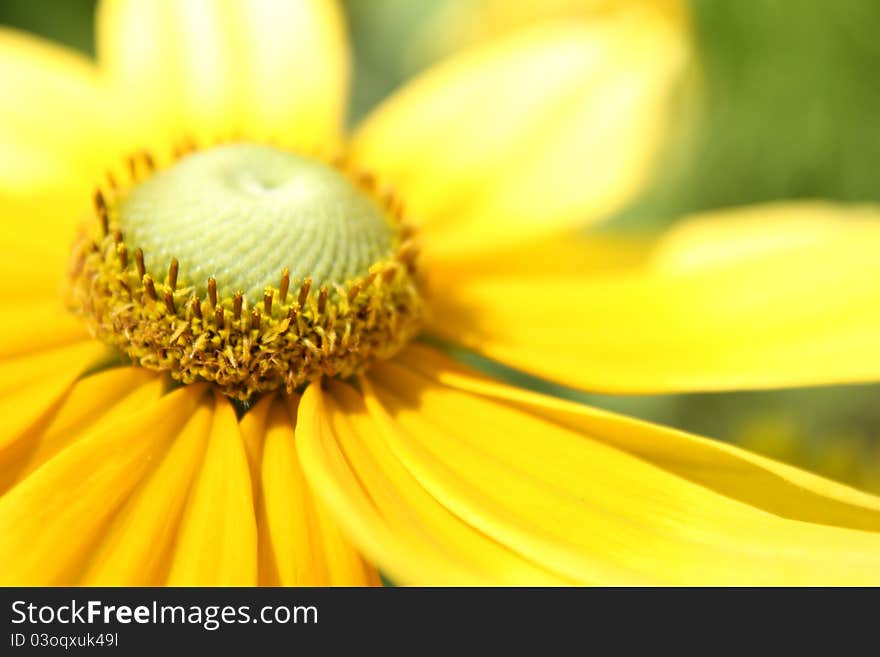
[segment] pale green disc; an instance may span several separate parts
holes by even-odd
[[[285,266],[295,281],[310,275],[314,286],[341,284],[366,274],[372,264],[390,255],[395,232],[381,207],[333,167],[316,160],[268,146],[242,143],[215,147],[188,156],[133,188],[119,205],[118,221],[129,249],[142,248],[148,271],[161,281],[173,256],[178,258],[181,284],[192,285],[199,296],[206,295],[208,277],[215,277],[220,297],[229,297],[241,290],[252,305],[260,301],[267,286],[277,287]]]

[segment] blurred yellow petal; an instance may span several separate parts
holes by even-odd
[[[117,513],[90,558],[90,566],[81,581],[83,585],[100,586],[157,586],[162,584],[167,569],[176,532],[187,496],[204,454],[213,412],[213,402],[206,397],[195,409],[185,426],[164,454],[154,471],[150,473]]]
[[[620,420],[619,433],[626,434],[630,421],[607,414],[604,427],[559,422],[534,402],[527,408],[513,400],[488,397],[452,386],[391,362],[378,366],[366,390],[366,402],[374,418],[385,417],[389,425],[380,424],[381,435],[416,480],[452,513],[520,554],[575,581],[605,584],[661,583],[678,584],[866,584],[878,581],[880,558],[880,531],[862,531],[783,518],[694,482],[658,464],[651,463],[606,443],[603,438],[615,421]],[[643,423],[644,441],[662,442],[669,431]],[[879,511],[864,507],[862,516],[875,523]],[[799,500],[806,507],[815,500],[812,490]],[[420,367],[427,371],[434,366],[423,360]],[[410,508],[416,523],[419,518],[418,508]]]
[[[669,20],[675,20],[684,24],[688,18],[686,10],[681,0],[543,0],[539,3],[532,0],[444,0],[419,28],[414,36],[411,57],[418,63],[437,60],[458,50],[529,26],[537,22],[564,19],[571,21],[586,21],[595,20],[612,12],[621,12],[631,9],[642,11],[662,12]]]
[[[435,256],[448,256],[500,244],[525,241],[539,234],[601,219],[633,198],[645,181],[666,130],[670,97],[680,79],[688,58],[686,39],[679,26],[655,16],[623,11],[585,24],[553,24],[535,28],[461,55],[420,76],[378,108],[356,135],[353,142],[354,159],[396,188],[406,202],[409,214],[425,226],[425,249]]]
[[[603,274],[617,270],[629,269],[644,262],[651,253],[652,242],[646,236],[596,232],[592,233],[564,232],[535,239],[525,244],[493,246],[489,244],[479,253],[452,254],[425,267],[424,274],[433,295],[446,296],[453,286],[467,286],[476,277],[524,279],[528,280],[545,279],[552,282],[561,277],[577,277],[586,274]]]
[[[63,309],[57,299],[50,301],[41,301],[24,304],[10,304],[0,309],[0,363],[25,356],[36,356],[50,349],[92,340],[81,318]]]
[[[521,280],[488,275],[445,290],[436,298],[432,329],[444,337],[520,369],[568,385],[598,391],[638,393],[780,387],[874,381],[880,379],[880,314],[877,302],[880,290],[880,211],[869,208],[846,209],[818,203],[768,206],[723,213],[686,223],[662,240],[647,266],[615,276]]]
[[[341,129],[348,82],[348,54],[341,12],[333,0],[304,0],[297,2],[276,2],[272,0],[190,0],[105,0],[98,8],[97,35],[99,60],[139,113],[161,137],[212,139],[242,132],[252,138],[275,138],[286,144],[308,149],[336,141]]]
[[[69,265],[71,248],[80,220],[87,215],[91,203],[89,187],[81,185],[67,192],[42,192],[26,197],[12,198],[0,193],[0,226],[3,232],[4,258],[0,259],[0,296],[7,301],[57,301],[62,293],[65,276]]]
[[[82,188],[87,196],[89,186],[106,165],[106,155],[118,147],[118,117],[113,116],[108,94],[102,87],[95,67],[86,57],[36,37],[0,26],[0,75],[6,91],[0,98],[0,198]]]
[[[69,394],[65,395],[58,406],[51,409],[40,420],[33,423],[0,450],[0,494],[15,482],[22,479],[87,433],[101,425],[129,415],[158,399],[161,394],[164,383],[163,378],[151,371],[132,367],[117,367],[85,378],[72,385]]]
[[[203,463],[194,483],[181,520],[179,532],[173,552],[167,584],[174,586],[255,586],[257,582],[257,529],[247,457],[233,408],[226,398],[218,397],[215,401],[212,425]]]
[[[6,303],[21,301],[52,301],[57,307],[63,285],[64,265],[68,253],[62,253],[62,249],[44,249],[37,245],[29,244],[19,245],[13,240],[5,240],[3,245],[7,255],[0,262],[0,294]],[[3,225],[8,227],[9,223],[4,216]],[[69,245],[63,251],[69,251]]]
[[[205,389],[199,386],[190,386],[178,390],[143,408],[138,412],[103,426],[61,452],[0,498],[0,561],[5,565],[0,571],[0,580],[5,585],[50,585],[71,584],[76,581],[93,546],[115,511],[160,458],[193,411]]]

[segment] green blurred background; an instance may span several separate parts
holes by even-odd
[[[659,230],[690,212],[771,200],[818,197],[844,201],[880,201],[880,88],[876,77],[880,67],[880,1],[866,0],[691,0],[696,45],[703,77],[701,118],[671,142],[652,187],[635,203],[613,220],[612,225],[623,230]],[[597,405],[734,442],[875,492],[880,492],[880,386],[846,386],[772,392],[638,397],[577,396]],[[413,47],[447,0],[349,0],[345,2],[355,53],[352,123],[428,61],[413,62]],[[18,27],[93,54],[93,0],[0,0],[0,24]],[[501,373],[545,390],[546,384],[507,372]],[[555,389],[555,393],[573,397],[570,391]]]

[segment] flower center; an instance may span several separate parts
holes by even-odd
[[[95,191],[96,219],[75,245],[71,279],[74,303],[97,336],[119,348],[146,368],[166,370],[183,383],[205,380],[216,382],[228,395],[241,399],[284,386],[290,391],[319,376],[350,376],[377,358],[392,356],[417,330],[422,308],[415,267],[415,249],[394,197],[377,195],[371,178],[307,157],[266,146],[242,143],[218,146],[188,154],[157,172],[154,158],[146,153],[130,160],[131,184]]]
[[[381,208],[332,166],[271,147],[238,143],[196,153],[132,189],[119,205],[118,222],[127,242],[139,246],[148,257],[147,265],[166,267],[174,256],[193,283],[197,293],[204,295],[209,277],[216,278],[219,296],[230,296],[241,290],[250,301],[260,300],[266,286],[277,284],[283,267],[289,267],[290,276],[300,280],[310,275],[314,286],[341,284],[367,273],[372,264],[391,255],[395,229]]]

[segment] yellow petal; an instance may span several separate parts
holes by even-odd
[[[171,586],[252,586],[257,584],[257,534],[251,484],[246,453],[233,408],[225,398],[217,398],[209,440],[201,468],[194,483],[182,517],[167,582]]]
[[[585,389],[628,393],[775,387],[874,381],[880,378],[880,314],[877,310],[880,280],[880,211],[868,208],[844,209],[819,203],[766,206],[719,214],[689,222],[662,240],[647,266],[614,276],[523,280],[488,276],[446,289],[436,300],[433,329],[446,338],[533,374]]]
[[[265,501],[264,498],[261,471],[266,430],[269,412],[274,400],[273,395],[264,395],[257,403],[253,405],[241,419],[239,425],[244,447],[247,455],[257,528],[258,585],[263,586],[280,586],[280,580],[270,539]]]
[[[666,128],[669,100],[686,64],[688,49],[680,26],[649,12],[610,12],[594,22],[544,25],[458,56],[419,77],[377,109],[354,137],[353,157],[396,188],[406,202],[410,214],[425,224],[425,249],[440,257],[506,243],[522,242],[539,234],[602,218],[633,198],[645,181]]]
[[[383,585],[379,572],[373,564],[365,559],[343,533],[331,512],[322,503],[316,503],[319,533],[321,540],[320,547],[327,566],[328,578],[325,585],[334,586],[363,586],[378,587]]]
[[[341,127],[346,93],[348,66],[346,43],[340,10],[332,0],[306,0],[285,3],[268,0],[191,1],[161,0],[105,0],[98,8],[97,35],[99,60],[150,126],[163,137],[211,139],[242,132],[251,138],[274,138],[306,149],[337,140]]]
[[[84,340],[55,348],[50,347],[39,354],[0,360],[0,415],[3,419],[3,425],[0,431],[0,449],[17,440],[22,432],[32,427],[34,423],[40,420],[69,389],[71,385],[88,366],[96,362],[107,350],[101,343],[91,340]]]
[[[431,295],[443,297],[457,294],[457,286],[468,286],[475,277],[524,279],[529,280],[542,279],[552,282],[561,277],[575,277],[613,272],[632,268],[643,263],[650,253],[652,243],[646,236],[616,234],[600,232],[585,233],[578,231],[549,235],[525,244],[495,246],[488,243],[485,249],[477,253],[461,253],[424,263],[424,272]]]
[[[439,4],[435,10],[419,28],[415,36],[411,54],[417,63],[434,60],[460,49],[526,27],[540,21],[564,19],[571,21],[585,21],[594,20],[609,12],[621,12],[631,8],[664,12],[670,18],[684,23],[688,19],[686,9],[680,0],[544,0],[538,3],[531,0],[448,0]]]
[[[90,340],[88,332],[82,319],[62,308],[57,300],[30,303],[10,304],[0,310],[0,363],[26,356],[36,356],[42,352]]]
[[[136,413],[106,424],[61,452],[0,498],[0,560],[4,565],[0,572],[0,580],[5,585],[47,585],[70,584],[76,581],[92,548],[113,513],[158,460],[193,410],[204,389],[199,386],[189,386],[171,393]]]
[[[240,422],[240,430],[248,461],[253,486],[256,500],[259,492],[259,476],[262,459],[262,453],[268,415],[273,399],[271,395],[264,395],[258,402],[248,409]]]
[[[266,586],[318,584],[329,585],[377,585],[381,583],[375,568],[368,566],[350,544],[341,537],[333,522],[306,489],[292,441],[293,432],[290,414],[281,401],[271,396],[264,396],[241,420],[240,427],[248,456],[254,493],[258,532],[259,584]],[[296,407],[296,397],[290,401]]]
[[[787,518],[837,526],[880,531],[880,498],[851,488],[722,442],[696,436],[570,402],[497,383],[468,371],[440,352],[423,346],[411,346],[399,358],[406,366],[450,387],[512,403],[552,420],[586,433],[608,444],[638,456],[678,475],[750,505]]]
[[[313,501],[302,476],[295,453],[293,428],[287,410],[281,402],[276,402],[271,410],[266,429],[261,472],[261,477],[266,514],[267,530],[279,578],[280,584],[287,586],[320,584],[326,578],[326,571],[319,544],[320,540]]]
[[[89,201],[88,187],[64,194],[44,192],[27,197],[12,199],[0,193],[0,223],[3,233],[4,258],[0,259],[0,298],[7,302],[18,301],[33,303],[60,299],[78,219],[85,215]]]
[[[297,418],[297,450],[306,477],[314,491],[325,503],[346,533],[370,559],[378,563],[395,582],[412,583],[430,572],[434,583],[488,583],[487,578],[483,578],[450,555],[442,542],[438,543],[425,536],[418,525],[393,519],[396,510],[378,506],[358,477],[360,473],[352,468],[338,441],[339,432],[350,431],[345,425],[347,414],[316,384],[307,388],[300,403]]]
[[[164,378],[148,370],[131,367],[119,367],[86,377],[73,385],[57,406],[49,410],[40,421],[33,423],[13,441],[0,450],[0,493],[4,492],[14,483],[23,479],[58,453],[98,427],[135,413],[140,409],[158,399],[164,386]]]
[[[164,455],[154,471],[150,473],[117,513],[90,558],[88,569],[81,581],[85,586],[160,586],[167,572],[174,540],[187,495],[205,452],[213,413],[213,402],[206,398],[200,402],[185,426]]]
[[[368,383],[364,382],[364,399],[347,386],[334,386],[333,393],[334,401],[344,413],[350,431],[338,431],[338,440],[353,467],[380,509],[389,519],[402,525],[425,525],[423,540],[442,541],[448,558],[459,558],[462,553],[468,555],[468,565],[479,576],[491,576],[490,581],[500,581],[505,583],[556,584],[564,581],[550,571],[520,557],[447,511],[406,467],[406,460],[395,453],[393,445],[396,438],[396,429],[385,413],[373,403],[374,395]]]
[[[719,492],[606,443],[603,439],[618,418],[608,415],[604,427],[561,423],[509,400],[494,399],[445,385],[439,380],[389,362],[376,368],[366,402],[374,415],[386,413],[395,431],[383,433],[389,444],[416,479],[449,510],[513,550],[575,581],[605,584],[661,583],[674,584],[865,584],[878,581],[880,570],[880,533],[785,518]],[[663,442],[667,431],[644,423],[645,441]],[[863,517],[876,524],[879,509],[862,508]],[[799,501],[806,508],[817,494],[805,493]],[[630,427],[623,419],[617,433],[625,434]],[[422,370],[433,367],[422,360]]]
[[[367,567],[349,542],[344,540],[333,522],[315,500],[304,479],[295,447],[294,432],[290,414],[280,400],[275,402],[270,412],[266,429],[262,463],[262,489],[266,512],[266,524],[280,584],[284,586],[323,585],[342,585],[353,586],[374,583],[376,579],[375,569]]]
[[[87,196],[91,181],[106,167],[106,155],[119,147],[119,129],[108,94],[101,86],[96,67],[84,56],[33,36],[6,28],[0,28],[0,78],[8,92],[0,96],[0,198],[47,191],[80,187]]]
[[[16,244],[9,240],[4,239],[3,246],[6,256],[0,262],[0,296],[6,304],[22,301],[26,302],[39,301],[54,302],[56,306],[61,297],[64,269],[64,265],[66,258],[65,249],[52,250]],[[8,222],[3,218],[4,227],[8,226]]]

